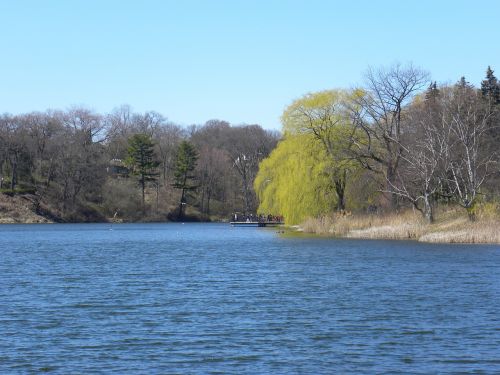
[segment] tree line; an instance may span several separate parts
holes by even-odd
[[[157,112],[136,113],[126,104],[107,114],[100,114],[85,108],[74,108],[64,111],[35,112],[17,115],[3,114],[0,118],[0,191],[7,194],[22,194],[32,201],[35,211],[58,221],[104,221],[110,218],[128,221],[146,220],[187,219],[205,220],[230,216],[234,212],[250,213],[256,211],[257,204],[253,183],[260,161],[267,157],[279,139],[279,133],[265,130],[259,125],[231,126],[227,121],[211,120],[202,125],[183,127],[171,122]]]
[[[255,182],[255,189],[260,200],[259,212],[282,212],[288,223],[297,224],[309,217],[324,215],[333,211],[358,210],[364,211],[395,210],[410,206],[419,211],[428,222],[433,222],[436,209],[441,203],[462,206],[470,219],[475,221],[478,204],[499,200],[500,86],[492,70],[489,66],[479,89],[462,78],[454,84],[439,84],[431,81],[427,72],[412,65],[395,65],[367,71],[364,85],[350,90],[329,90],[307,94],[291,103],[282,115],[283,138],[268,158],[263,161]]]

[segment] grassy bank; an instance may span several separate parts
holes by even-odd
[[[479,210],[477,220],[473,222],[469,221],[464,211],[458,208],[449,208],[438,212],[435,222],[431,224],[426,223],[418,212],[406,211],[398,214],[360,215],[333,215],[315,219],[310,219],[299,226],[299,230],[308,233],[348,238],[375,239],[410,239],[424,242],[447,243],[500,243],[500,217],[497,206]]]

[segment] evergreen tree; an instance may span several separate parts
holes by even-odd
[[[428,100],[432,100],[436,99],[439,95],[439,89],[438,89],[436,81],[432,82],[431,82],[425,94],[425,98]]]
[[[486,78],[481,83],[481,92],[484,97],[489,100],[491,104],[500,104],[500,86],[495,76],[493,71],[489,65],[486,72]]]
[[[186,141],[182,141],[178,148],[175,166],[173,187],[181,190],[181,197],[179,205],[179,209],[178,220],[182,219],[184,215],[184,207],[186,204],[187,198],[190,191],[193,191],[198,187],[193,183],[194,177],[193,173],[196,167],[196,163],[198,158],[198,154],[194,146],[190,143]]]
[[[457,83],[456,86],[458,86],[460,88],[464,89],[468,88],[472,88],[473,86],[467,81],[466,80],[464,76],[463,75]]]
[[[145,212],[145,189],[148,182],[155,181],[159,175],[156,168],[160,165],[155,159],[154,144],[149,136],[145,134],[134,134],[128,141],[127,158],[125,162],[131,168],[132,174],[139,177],[139,185],[141,186],[142,194],[142,205],[143,215]]]
[[[500,140],[500,104],[500,84],[494,74],[494,72],[489,65],[486,72],[486,78],[481,83],[481,93],[487,102],[491,112],[491,116],[488,120],[488,132],[491,142],[488,143],[488,146],[492,152],[496,153],[498,148],[498,143]]]

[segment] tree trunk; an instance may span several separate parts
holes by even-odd
[[[208,192],[206,209],[206,213],[209,217],[210,213],[210,200],[211,196],[210,192]]]
[[[394,187],[396,183],[396,177],[394,168],[392,166],[388,166],[390,167],[387,167],[387,171],[386,180],[387,178],[386,190],[390,192],[394,190]],[[397,210],[398,206],[399,206],[398,197],[396,194],[390,193],[390,197],[388,199],[390,203],[390,205],[393,210]]]
[[[467,207],[466,208],[469,221],[473,222],[476,221],[476,214],[475,205],[474,203]]]
[[[244,192],[245,198],[245,213],[247,216],[250,212],[250,205],[249,190],[246,186],[245,188],[245,194]]]
[[[142,212],[144,216],[145,214],[145,181],[144,176],[142,173],[140,182],[142,190]]]
[[[245,174],[243,177],[243,188],[244,198],[245,208],[244,213],[246,216],[249,215],[250,211],[250,201],[248,184],[247,183],[247,178]]]
[[[425,195],[424,198],[424,208],[423,213],[425,220],[429,223],[433,223],[434,221],[434,219],[433,208],[428,195]]]
[[[186,204],[186,192],[187,176],[187,172],[188,174],[187,170],[184,174],[183,179],[181,198],[179,208],[179,213],[178,220],[180,220],[183,218],[184,214],[183,209],[184,211],[184,207]]]
[[[159,210],[159,188],[160,190],[159,182],[157,182],[156,187],[156,214],[158,214]]]
[[[346,207],[345,197],[346,175],[346,171],[344,170],[341,177],[334,180],[334,184],[336,193],[338,198],[337,206],[337,210],[340,211],[344,211]]]
[[[47,173],[47,178],[45,183],[45,187],[48,188],[49,188],[50,184],[54,177],[54,163],[52,157],[49,161],[49,165]]]
[[[179,207],[179,211],[178,220],[180,220],[182,219],[184,215],[183,211],[185,203],[185,189],[182,189],[181,199],[180,202]]]
[[[204,188],[201,189],[202,192],[200,200],[200,211],[203,213],[205,213],[204,206],[205,197],[205,193],[206,189]]]
[[[1,160],[0,158],[0,188],[1,190],[4,186],[3,187],[4,175],[4,162],[8,161],[6,160]]]
[[[17,157],[13,160],[11,160],[11,170],[12,168],[11,175],[11,185],[10,187],[13,192],[17,184]]]

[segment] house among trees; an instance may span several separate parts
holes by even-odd
[[[129,172],[130,172],[128,167],[126,167],[122,159],[111,159],[107,168],[106,169],[107,173],[113,177],[118,178],[125,178],[129,176]]]

